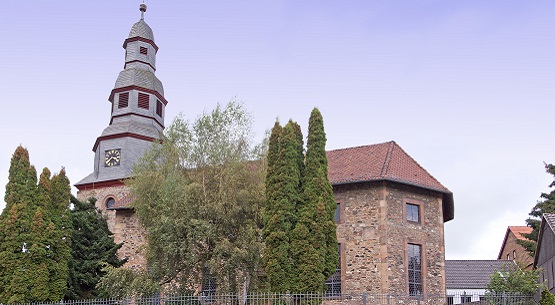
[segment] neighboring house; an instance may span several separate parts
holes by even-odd
[[[499,254],[497,260],[513,260],[520,264],[524,269],[528,270],[532,269],[534,260],[527,250],[516,241],[521,240],[528,240],[521,234],[528,234],[532,232],[532,228],[527,226],[509,226],[507,229]]]
[[[445,264],[446,280],[446,286],[447,304],[459,304],[479,301],[485,294],[487,285],[490,281],[491,274],[497,272],[507,265],[515,265],[514,261],[510,260],[446,260]]]
[[[540,278],[540,282],[545,283],[551,293],[555,293],[555,214],[544,213],[541,220],[536,251],[533,264],[534,268],[541,269]]]
[[[444,223],[454,218],[454,207],[453,194],[414,160],[394,141],[379,144],[327,151],[330,178],[337,204],[336,216],[340,261],[336,274],[328,280],[328,293],[335,294],[350,292],[365,292],[377,294],[443,295],[445,291]],[[124,244],[117,254],[130,258],[126,266],[132,268],[143,268],[146,264],[141,248],[145,241],[144,232],[130,205],[129,189],[122,182],[131,176],[131,167],[153,142],[159,140],[164,127],[164,113],[167,102],[164,98],[162,85],[155,75],[155,56],[158,48],[154,42],[153,32],[141,16],[141,21],[134,24],[123,46],[126,52],[124,70],[120,73],[109,99],[111,106],[111,117],[109,125],[97,139],[93,148],[95,155],[93,173],[83,179],[76,184],[80,201],[95,196],[97,206],[108,218],[108,224],[115,237],[115,242]]]

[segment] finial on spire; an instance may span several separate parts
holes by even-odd
[[[147,8],[146,4],[145,4],[143,0],[143,3],[140,4],[141,18],[142,19],[144,19],[144,13],[146,12]]]

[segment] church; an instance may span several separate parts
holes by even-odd
[[[444,223],[454,218],[454,202],[452,193],[421,166],[394,141],[382,143],[327,151],[329,169],[328,176],[332,184],[337,207],[335,216],[340,258],[336,274],[328,280],[328,293],[336,295],[343,293],[391,294],[416,296],[425,295],[445,295]],[[133,164],[143,155],[153,142],[161,140],[164,127],[165,107],[169,104],[165,97],[162,83],[156,76],[156,54],[158,50],[152,30],[144,20],[146,5],[140,4],[141,18],[134,24],[123,44],[125,51],[125,63],[109,96],[110,107],[110,122],[93,144],[94,153],[93,172],[75,184],[78,190],[77,199],[97,198],[96,205],[107,218],[116,243],[124,243],[117,255],[130,258],[125,267],[137,269],[146,267],[146,262],[140,248],[146,242],[145,233],[131,206],[132,200],[124,181],[131,176]]]

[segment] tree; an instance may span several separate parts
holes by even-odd
[[[8,182],[5,195],[6,207],[0,216],[0,302],[7,303],[14,303],[52,301],[61,300],[66,289],[67,276],[67,264],[70,244],[69,233],[71,229],[70,223],[69,206],[70,186],[64,169],[50,179],[50,172],[46,167],[42,172],[37,186],[36,169],[30,164],[28,151],[20,146],[15,151],[11,161]]]
[[[296,206],[300,199],[301,174],[299,148],[302,147],[302,142],[299,143],[297,124],[290,120],[284,128],[280,128],[279,123],[275,123],[270,139],[268,151],[268,173],[266,179],[267,190],[266,195],[267,205],[264,216],[264,227],[263,234],[265,245],[264,260],[269,285],[272,292],[284,293],[293,289],[296,282],[292,261],[293,251],[291,243],[291,237],[296,221]]]
[[[268,158],[268,172],[266,180],[266,192],[267,204],[264,230],[266,271],[272,291],[279,292],[321,292],[326,290],[325,282],[336,270],[338,262],[336,227],[334,216],[336,206],[331,185],[327,177],[328,169],[325,147],[326,141],[322,115],[315,107],[310,116],[306,158],[303,151],[302,136],[299,125],[291,121],[281,130],[277,122],[270,138]]]
[[[314,108],[310,115],[309,128],[307,139],[306,166],[304,173],[302,187],[302,204],[297,206],[298,222],[296,228],[305,225],[308,229],[308,235],[298,234],[295,240],[311,244],[298,249],[303,251],[298,257],[299,265],[298,269],[299,274],[297,288],[299,292],[326,291],[325,280],[335,273],[338,263],[338,253],[336,231],[336,225],[334,219],[336,205],[331,184],[328,178],[328,165],[325,148],[326,140],[322,116],[318,109]]]
[[[539,196],[543,199],[537,202],[538,203],[534,206],[529,214],[531,217],[526,220],[527,225],[533,229],[531,233],[522,235],[528,240],[517,240],[517,242],[525,248],[532,257],[535,255],[537,241],[540,227],[541,223],[541,218],[544,213],[555,213],[555,190],[553,190],[549,193],[543,193]],[[545,164],[546,172],[550,174],[555,176],[555,165],[551,164]],[[548,186],[551,188],[555,187],[555,180]]]
[[[92,198],[85,202],[80,201],[71,195],[71,202],[74,208],[71,210],[72,220],[72,232],[71,239],[72,243],[71,252],[71,257],[68,263],[69,274],[65,298],[74,300],[95,298],[99,296],[99,292],[95,288],[100,279],[106,273],[102,270],[109,266],[117,268],[123,265],[127,260],[117,258],[117,250],[123,245],[114,243],[112,232],[109,231],[106,219],[95,207],[95,199]]]
[[[544,289],[541,294],[540,301],[540,305],[555,305],[555,297],[554,295],[550,293],[548,289]]]
[[[543,284],[539,283],[539,269],[531,270],[525,270],[512,263],[508,263],[497,272],[490,275],[490,281],[486,287],[488,293],[497,294],[501,294],[505,293],[514,294],[532,295],[538,292]]]
[[[168,290],[194,291],[204,276],[215,276],[220,292],[238,292],[244,282],[251,291],[256,288],[257,279],[256,272],[260,264],[262,215],[264,187],[263,182],[264,167],[257,149],[251,144],[250,117],[239,103],[232,101],[223,108],[218,105],[212,112],[203,114],[191,124],[179,117],[168,128],[161,144],[155,146],[139,163],[134,169],[134,175],[129,184],[135,199],[133,205],[137,215],[148,232],[147,258],[151,277]]]

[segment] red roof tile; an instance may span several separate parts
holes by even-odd
[[[394,141],[377,144],[327,151],[328,165],[328,177],[332,185],[336,185],[361,182],[385,180],[420,187],[426,189],[437,191],[443,194],[443,215],[444,221],[448,221],[454,218],[454,204],[452,191],[450,191],[431,175],[411,157]]]
[[[327,151],[328,165],[328,175],[329,179],[332,184],[340,184],[354,182],[382,180],[389,180],[417,186],[442,192],[451,192],[432,176],[411,157],[395,142],[391,141],[385,143]]]
[[[509,230],[514,234],[517,239],[523,240],[527,239],[521,234],[527,234],[531,233],[533,229],[531,227],[525,226],[509,226]]]

